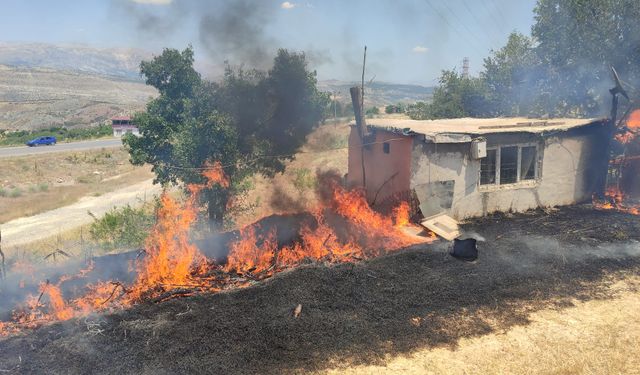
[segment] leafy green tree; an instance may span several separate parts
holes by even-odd
[[[632,83],[633,88],[640,82],[640,4],[637,0],[539,0],[534,11],[535,23],[532,29],[532,35],[536,42],[535,52],[542,66],[539,76],[539,82],[537,91],[539,107],[547,107],[547,112],[553,115],[590,116],[606,113],[610,100],[607,89],[612,86],[610,66],[615,67],[622,79]]]
[[[491,115],[513,116],[531,113],[537,90],[532,89],[537,85],[536,74],[538,62],[533,47],[533,39],[514,31],[509,37],[506,45],[498,51],[494,51],[484,61],[484,71],[479,75],[485,83],[488,91],[488,110]]]
[[[444,71],[428,112],[428,118],[471,116],[514,116],[518,115],[588,117],[608,114],[610,99],[608,89],[612,87],[610,67],[615,67],[622,79],[628,83],[626,88],[634,98],[640,94],[636,88],[640,86],[640,3],[636,0],[538,0],[534,11],[535,23],[530,37],[513,32],[504,47],[491,53],[484,61],[484,69],[479,78],[464,79],[452,71]]]
[[[428,118],[447,118],[470,117],[485,117],[490,114],[487,98],[487,88],[485,83],[482,79],[474,77],[465,77],[453,70],[443,71],[439,81],[439,85],[434,91],[432,101],[429,105]]]
[[[164,184],[195,183],[202,184],[206,182],[201,169],[209,163],[220,162],[230,181],[229,187],[214,185],[203,190],[202,197],[212,224],[217,226],[223,223],[230,198],[240,195],[247,189],[246,178],[256,173],[269,176],[284,171],[286,161],[290,160],[305,140],[306,136],[323,118],[329,95],[318,92],[315,72],[308,71],[304,54],[279,50],[272,69],[265,73],[254,70],[246,71],[227,66],[223,82],[215,83],[203,80],[193,67],[193,51],[190,47],[181,52],[166,48],[162,54],[142,63],[141,70],[148,84],[157,88],[160,95],[149,102],[145,112],[136,114],[134,119],[141,133],[140,137],[128,135],[124,140],[134,164],[150,163],[156,176],[155,182]]]
[[[393,105],[387,105],[385,108],[385,113],[389,114],[398,113],[403,113],[405,112],[405,108],[404,104],[400,103]]]
[[[366,115],[369,116],[378,115],[379,113],[379,108],[375,106],[372,107],[366,110]]]
[[[428,103],[422,102],[416,102],[416,103],[408,105],[406,110],[406,114],[412,119],[417,120],[423,120],[430,119],[430,107]]]

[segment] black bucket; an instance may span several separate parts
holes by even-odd
[[[450,253],[455,258],[467,261],[473,261],[477,259],[478,255],[478,251],[476,241],[476,239],[472,238],[468,238],[466,239],[454,239],[453,247]]]

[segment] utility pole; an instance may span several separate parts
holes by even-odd
[[[469,59],[468,57],[464,57],[463,59],[462,74],[462,78],[469,78]]]

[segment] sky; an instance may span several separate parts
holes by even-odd
[[[182,49],[190,44],[194,47],[198,68],[215,76],[225,60],[250,67],[267,68],[277,48],[285,48],[305,52],[320,80],[336,79],[357,82],[361,77],[363,49],[367,45],[366,80],[427,85],[435,85],[442,69],[461,68],[463,58],[468,56],[472,75],[481,71],[483,58],[504,45],[509,34],[514,30],[529,35],[533,21],[534,0],[409,0],[385,1],[293,0],[284,2],[271,0],[0,0],[0,42],[34,42],[64,44],[82,44],[101,48],[118,47],[142,49],[156,54],[166,47]]]

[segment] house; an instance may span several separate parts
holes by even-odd
[[[500,211],[518,212],[539,207],[549,207],[572,204],[591,200],[593,194],[603,191],[607,173],[609,142],[613,133],[611,122],[603,119],[549,119],[501,118],[485,119],[461,118],[423,121],[399,119],[372,119],[362,131],[353,123],[349,140],[349,161],[346,182],[350,187],[363,187],[369,202],[375,206],[391,201],[416,197],[424,217],[444,213],[458,220]],[[361,139],[360,131],[364,132],[364,143]]]
[[[111,119],[113,132],[113,137],[120,137],[127,133],[131,133],[137,136],[139,135],[139,131],[137,126],[133,123],[131,118],[128,116],[118,116]]]

